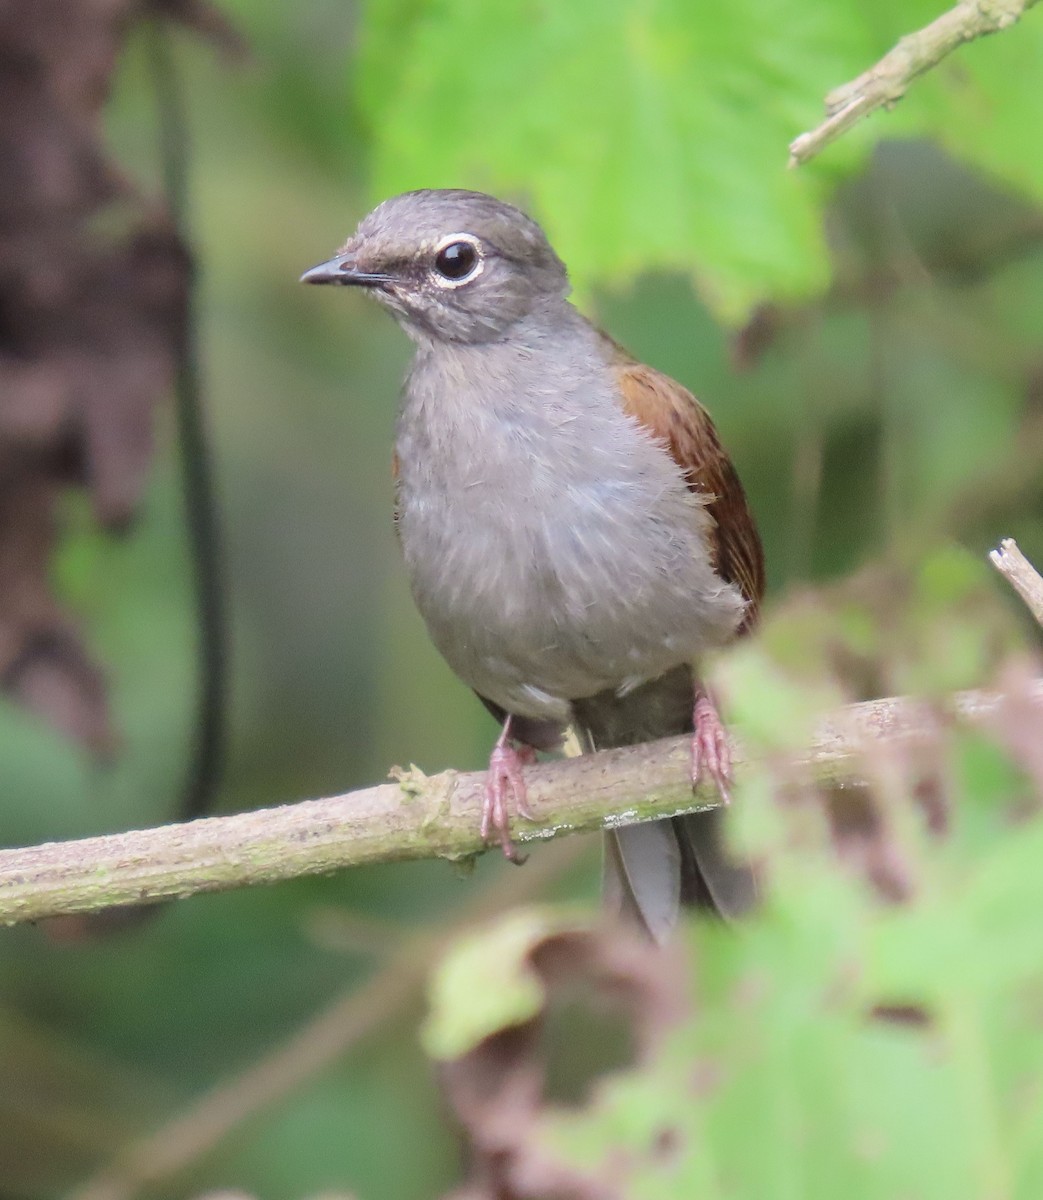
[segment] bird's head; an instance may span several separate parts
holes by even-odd
[[[304,273],[301,282],[363,286],[393,312],[413,339],[477,343],[496,340],[534,310],[563,300],[569,290],[566,270],[539,225],[517,208],[483,193],[460,190],[422,190],[401,194],[382,203],[362,220],[356,232],[332,258]]]

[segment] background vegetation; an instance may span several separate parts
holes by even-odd
[[[786,142],[819,119],[821,97],[937,13],[933,4],[747,0],[746,4],[498,4],[236,0],[221,6],[252,49],[249,63],[233,65],[192,34],[170,30],[191,129],[191,224],[200,274],[199,327],[232,611],[232,753],[220,804],[227,811],[346,790],[382,778],[391,764],[479,767],[494,733],[488,717],[436,656],[411,605],[391,532],[389,454],[396,395],[409,349],[390,321],[358,298],[295,285],[382,195],[411,186],[453,184],[491,189],[530,205],[571,265],[580,302],[636,354],[689,384],[710,407],[741,472],[764,535],[775,618],[764,643],[722,668],[737,721],[770,748],[800,737],[799,717],[831,699],[985,684],[1033,635],[982,563],[985,550],[1006,534],[1043,562],[1043,184],[1040,14],[949,59],[901,103],[795,174],[784,172]],[[422,1004],[405,939],[446,929],[466,904],[490,913],[521,893],[595,903],[598,853],[594,844],[508,871],[491,856],[463,879],[442,863],[380,868],[176,905],[151,924],[106,941],[63,944],[39,929],[13,929],[0,938],[0,1187],[10,1196],[49,1196],[83,1183],[135,1139],[160,1129],[140,1185],[80,1194],[180,1196],[233,1185],[272,1200],[336,1191],[400,1200],[441,1195],[462,1173],[418,1030]],[[722,1054],[738,1090],[682,1127],[683,1146],[713,1146],[716,1176],[705,1154],[659,1156],[674,1175],[639,1180],[632,1195],[1039,1195],[1038,968],[1043,944],[1031,882],[1037,821],[1008,828],[1039,790],[1028,732],[1001,749],[981,736],[943,744],[928,765],[888,767],[895,839],[863,838],[857,857],[876,892],[920,902],[888,911],[869,887],[839,879],[819,826],[794,839],[777,829],[776,779],[753,779],[736,805],[743,842],[773,863],[770,913],[739,946],[697,930],[702,1011],[717,1014],[680,1034],[689,1058]],[[91,648],[104,664],[122,749],[105,767],[12,704],[0,709],[0,820],[9,845],[162,822],[172,813],[191,735],[194,630],[171,416],[166,410],[146,506],[125,537],[100,535],[81,496],[65,495],[54,587],[81,617]],[[128,39],[106,118],[112,149],[128,173],[159,192],[154,75],[139,27]],[[182,1153],[170,1122],[227,1079],[259,1109]],[[956,833],[939,851],[904,802],[934,779]],[[608,1129],[663,1131],[660,1111],[631,1099]],[[828,1024],[819,1020],[841,957],[859,981]],[[854,1020],[877,1002],[914,1013],[904,1026]],[[568,1129],[566,1159],[603,1145],[596,1129]],[[272,1055],[303,1030],[308,1054],[290,1052],[303,1078]],[[349,1004],[377,979],[369,1010]],[[478,1037],[466,1028],[451,1042],[458,1054]],[[680,1096],[653,1073],[649,1089]]]

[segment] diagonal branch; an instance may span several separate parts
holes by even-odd
[[[793,167],[808,161],[859,121],[879,108],[893,105],[902,97],[916,78],[933,67],[962,44],[1013,25],[1038,0],[963,0],[922,29],[903,37],[887,55],[856,79],[836,89],[825,98],[827,119],[814,129],[798,136],[791,144],[789,165]]]
[[[7,924],[279,881],[371,862],[440,857],[459,860],[483,849],[477,834],[485,775],[450,771],[428,778],[414,768],[393,782],[326,799],[306,801],[282,807],[76,841],[0,851],[0,921]],[[715,805],[716,795],[704,790],[693,796],[689,780],[690,739],[677,738],[533,767],[528,774],[529,800],[539,823],[518,822],[517,841],[532,842],[566,833],[595,831]],[[851,776],[865,750],[881,740],[914,739],[925,727],[923,704],[897,697],[851,706],[823,724],[801,761],[819,778],[830,782]],[[955,718],[978,723],[995,716],[1003,697],[983,691],[954,696],[950,707]],[[1036,690],[1043,703],[1043,680]]]

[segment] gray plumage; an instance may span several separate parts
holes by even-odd
[[[715,573],[708,542],[712,522],[705,504],[662,443],[621,404],[615,346],[569,304],[567,272],[538,226],[516,208],[479,193],[423,190],[395,197],[373,211],[335,258],[309,274],[317,282],[368,282],[416,344],[396,434],[398,529],[413,594],[435,644],[457,675],[495,708],[549,728],[574,722],[589,746],[610,747],[692,728],[692,668],[706,651],[732,638],[747,606],[739,590]],[[623,834],[607,860],[618,868],[616,884],[658,936],[673,922],[683,889],[684,829],[663,825]],[[433,264],[440,249],[462,237],[478,256],[473,273],[461,281],[441,277]]]
[[[737,591],[714,575],[705,548],[707,516],[674,462],[614,398],[613,381],[601,338],[563,299],[517,321],[501,343],[420,343],[406,386],[396,443],[399,466],[399,531],[416,602],[440,651],[462,680],[510,713],[568,721],[573,700],[610,689],[626,691],[728,639],[746,607]]]

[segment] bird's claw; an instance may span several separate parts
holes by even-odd
[[[515,813],[528,820],[535,820],[528,804],[527,787],[524,776],[524,767],[536,761],[536,753],[530,746],[515,746],[506,737],[500,737],[491,754],[486,782],[480,831],[483,842],[497,841],[507,859],[517,864],[524,862],[527,856],[518,855],[510,835],[511,801]]]
[[[723,804],[729,804],[732,779],[731,751],[727,734],[713,701],[707,694],[700,692],[696,698],[693,715],[692,755],[691,774],[693,787],[697,787],[705,776],[709,776],[714,782]]]

